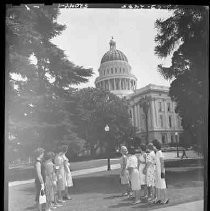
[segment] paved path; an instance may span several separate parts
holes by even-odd
[[[75,171],[72,172],[72,177],[74,177],[88,174],[100,172],[107,171],[107,166],[101,166],[101,167],[86,169]],[[20,185],[32,183],[34,182],[34,179],[29,179],[31,180],[19,181],[9,182],[9,187]],[[179,168],[175,167],[166,168],[167,171],[175,171],[173,170],[180,171],[188,171],[189,169],[200,168],[204,168],[201,166],[198,166],[194,167],[184,167],[184,170],[183,168]],[[113,170],[118,169],[120,168],[120,164],[113,164],[112,166],[111,164],[111,169]]]
[[[203,211],[204,209],[204,201],[202,200],[198,201],[197,201],[186,203],[173,206],[169,206],[167,207],[155,209],[155,211]]]
[[[86,169],[75,171],[72,172],[72,177],[88,174],[100,172],[105,171],[107,170],[107,166],[103,166],[101,167]],[[31,183],[35,182],[34,181],[34,179],[30,179],[32,180],[20,181],[9,182],[9,187],[20,185]],[[113,170],[118,169],[120,168],[120,164],[113,164],[112,166],[111,164],[111,169]]]

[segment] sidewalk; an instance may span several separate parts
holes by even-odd
[[[155,211],[203,211],[204,209],[204,202],[205,201],[201,200],[199,201],[198,201],[187,203],[177,205],[173,206],[170,206],[162,208],[155,209]]]

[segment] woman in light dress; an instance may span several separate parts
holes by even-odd
[[[139,174],[138,165],[138,159],[135,154],[135,150],[133,149],[131,149],[130,152],[130,154],[127,160],[127,168],[129,171],[129,175],[131,183],[131,188],[133,192],[134,190],[135,196],[135,202],[134,200],[133,204],[137,204],[141,202],[140,199],[140,194],[141,186]]]
[[[45,189],[44,182],[45,184],[45,175],[43,161],[42,163],[43,159],[45,150],[42,148],[37,148],[35,151],[35,158],[36,160],[34,165],[35,171],[35,179],[36,195],[35,199],[37,208],[40,211],[44,208],[43,207],[42,204],[39,203],[39,199],[40,191]]]
[[[147,189],[146,182],[146,156],[147,158],[146,150],[146,146],[145,144],[141,144],[140,147],[140,154],[138,158],[138,164],[139,174],[141,186],[141,190],[142,190],[141,192],[142,198],[145,198],[147,193],[146,187]]]
[[[146,164],[146,181],[149,194],[148,201],[154,202],[153,201],[155,198],[155,169],[156,159],[154,149],[154,147],[152,143],[149,143],[147,147],[149,154],[147,155]]]
[[[127,164],[127,159],[128,151],[126,146],[121,146],[121,153],[122,155],[120,159],[121,169],[120,175],[121,183],[124,187],[126,190],[126,192],[121,195],[125,196],[129,195],[131,191],[130,189],[131,189],[130,185],[129,172],[126,168]]]
[[[54,157],[54,153],[52,152],[48,152],[46,155],[45,159],[45,163],[44,163],[46,179],[45,182],[46,191],[47,207],[48,209],[46,210],[50,211],[50,208],[56,208],[56,206],[53,206],[53,202],[54,202],[56,191],[55,193],[54,184],[54,165],[52,161]]]
[[[58,148],[58,152],[54,159],[56,171],[57,179],[57,184],[58,198],[58,202],[66,202],[63,199],[63,194],[61,193],[65,191],[66,183],[65,174],[64,163],[63,154],[63,150],[62,146],[59,146]]]
[[[161,143],[157,140],[153,140],[153,142],[154,148],[156,152],[155,156],[156,160],[155,181],[156,193],[156,197],[155,203],[166,204],[170,201],[169,200],[167,197],[167,192],[165,178],[165,171],[164,162],[164,158],[163,154],[161,150]]]
[[[70,200],[71,200],[71,198],[69,192],[69,187],[72,187],[73,185],[72,177],[70,169],[70,165],[69,160],[66,156],[67,150],[68,152],[68,147],[67,145],[63,145],[62,148],[62,152],[63,152],[62,156],[64,164],[65,180],[65,199]]]

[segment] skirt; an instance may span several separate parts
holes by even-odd
[[[166,189],[166,185],[165,178],[161,178],[161,171],[157,171],[156,169],[155,174],[155,187],[159,189]]]
[[[72,176],[70,171],[69,173],[65,173],[66,183],[66,187],[72,187],[73,185]]]
[[[58,191],[62,191],[65,190],[66,185],[66,181],[64,169],[65,168],[61,169],[60,170],[57,174],[57,189]]]
[[[155,170],[153,166],[150,166],[147,170],[146,178],[146,182],[148,187],[155,187],[155,178],[156,174],[155,176]]]
[[[131,187],[133,191],[140,190],[141,189],[141,185],[140,180],[139,173],[138,169],[133,169],[130,176],[131,183]]]
[[[38,178],[36,178],[35,181],[36,192],[35,201],[38,202],[39,201],[39,197],[41,189],[41,183],[40,183]]]
[[[139,166],[139,173],[140,181],[141,185],[146,185],[146,174],[143,173],[143,171],[145,167],[146,166],[142,164],[142,165]]]
[[[129,174],[128,170],[125,170],[124,173],[123,177],[121,174],[120,176],[122,186],[123,185],[129,184]]]

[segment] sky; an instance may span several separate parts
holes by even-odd
[[[171,59],[169,58],[164,60],[158,59],[157,55],[154,54],[155,43],[154,39],[157,32],[154,26],[156,19],[163,19],[167,18],[171,15],[170,11],[157,9],[104,9],[100,8],[94,9],[70,9],[60,9],[61,14],[58,17],[57,22],[66,25],[66,29],[62,33],[51,41],[66,52],[65,53],[70,61],[79,66],[83,66],[85,68],[93,68],[94,74],[87,83],[80,84],[77,88],[94,87],[94,82],[98,75],[98,70],[100,66],[100,62],[103,56],[109,49],[109,42],[112,36],[113,36],[116,43],[116,48],[125,54],[132,69],[132,73],[137,77],[137,89],[141,88],[151,83],[158,85],[170,86],[170,82],[164,79],[157,70],[157,64],[163,64],[169,67]]]

